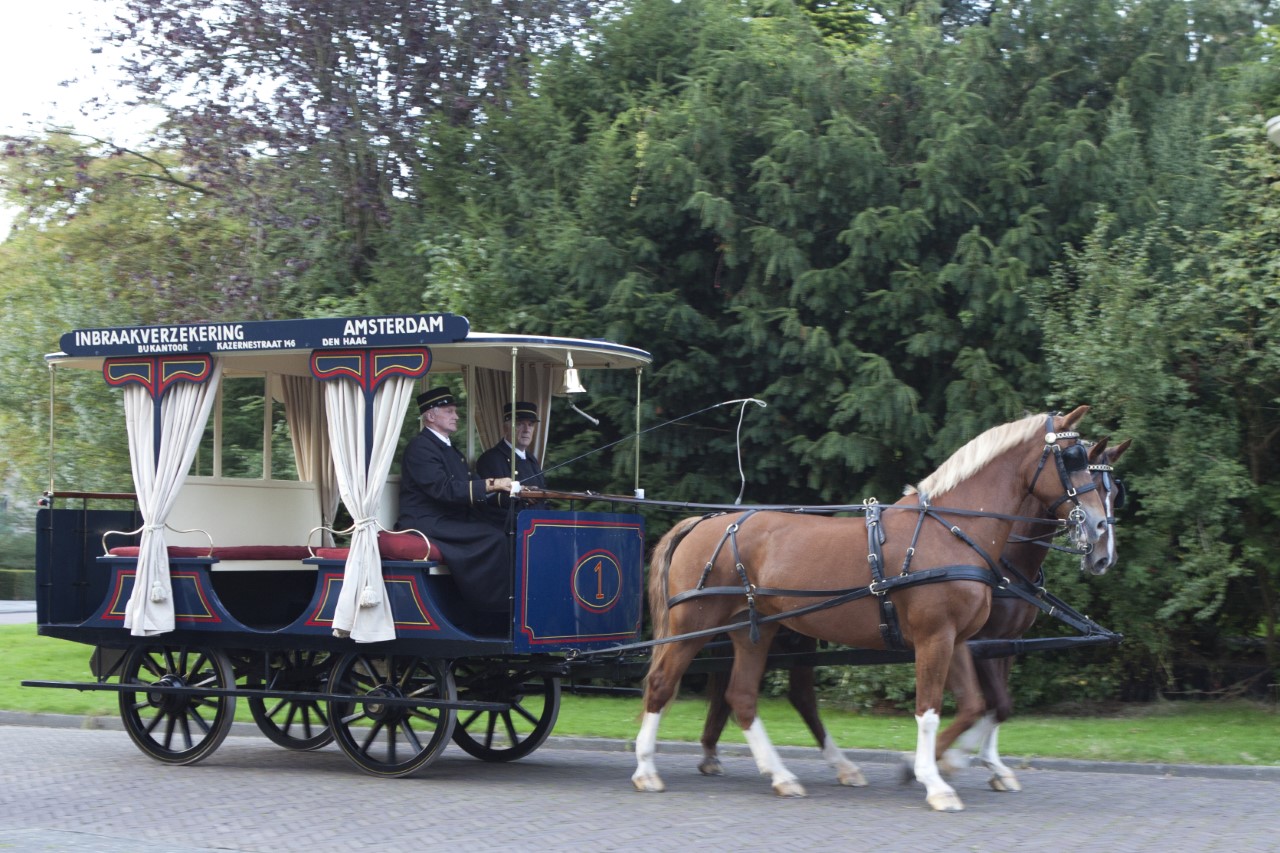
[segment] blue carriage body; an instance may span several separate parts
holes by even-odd
[[[432,561],[382,560],[382,574],[393,613],[399,647],[428,655],[443,647],[452,655],[473,650],[491,654],[496,648],[513,654],[552,653],[604,648],[635,640],[640,633],[644,550],[644,519],[634,514],[539,509],[520,513],[515,536],[511,620],[504,625],[488,620],[478,627],[447,571]],[[214,556],[177,556],[169,558],[177,637],[198,634],[202,642],[253,647],[268,639],[331,645],[334,613],[343,582],[343,560],[309,556],[299,561],[281,561],[279,570],[235,571],[234,564]],[[130,642],[123,622],[138,570],[136,556],[94,555],[92,544],[109,530],[133,529],[135,513],[118,510],[42,509],[38,515],[38,622],[47,633],[104,645]]]

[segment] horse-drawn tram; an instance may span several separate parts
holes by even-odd
[[[549,734],[557,717],[565,655],[637,640],[640,629],[644,525],[636,513],[539,508],[522,511],[516,518],[510,612],[500,620],[469,607],[428,536],[396,530],[398,483],[389,473],[416,391],[443,375],[460,374],[472,404],[466,443],[490,446],[500,433],[504,403],[519,394],[538,405],[545,437],[554,395],[600,369],[640,372],[651,360],[645,351],[604,341],[475,333],[460,315],[430,315],[76,330],[62,337],[62,351],[46,357],[54,379],[73,368],[97,371],[123,394],[134,493],[89,493],[52,485],[38,514],[38,621],[40,633],[92,645],[96,684],[71,686],[118,691],[123,724],[142,751],[164,763],[192,763],[212,753],[229,731],[237,698],[245,699],[262,733],[287,748],[310,750],[334,741],[361,768],[379,775],[405,775],[431,762],[451,740],[483,760],[512,760],[535,750]],[[253,471],[229,447],[236,407],[254,394],[265,397]],[[297,478],[277,479],[271,433],[287,429]],[[353,521],[341,548],[332,540],[339,501]],[[57,458],[56,425],[49,452]]]
[[[1100,575],[1115,559],[1112,529],[1119,488],[1110,467],[1125,447],[1087,446],[1074,429],[1088,409],[1026,418],[980,435],[896,504],[742,507],[645,500],[639,477],[640,381],[649,353],[610,341],[476,333],[460,315],[420,315],[89,329],[68,333],[47,360],[51,375],[50,487],[38,513],[37,585],[39,633],[91,645],[94,683],[23,682],[29,686],[115,691],[127,733],[145,754],[165,763],[190,764],[211,755],[228,733],[240,698],[265,736],[287,749],[314,750],[334,741],[357,766],[374,775],[404,776],[430,764],[451,741],[484,761],[526,757],[547,739],[557,718],[563,681],[614,681],[648,672],[634,786],[661,791],[652,756],[660,713],[685,671],[732,672],[727,698],[762,770],[781,795],[802,793],[755,720],[755,692],[765,666],[791,667],[793,680],[819,663],[917,662],[919,739],[914,768],[934,809],[961,807],[938,773],[934,754],[983,716],[982,696],[1003,686],[976,685],[975,660],[1046,647],[1120,640],[1043,590],[1039,568],[1052,537],[1065,533],[1088,570]],[[446,535],[430,536],[404,523],[401,480],[414,472],[391,472],[415,400],[426,424],[431,406],[457,404],[439,376],[466,389],[468,457],[516,432],[523,408],[542,416],[528,453],[543,458],[550,416],[573,405],[584,371],[634,372],[636,415],[634,449],[635,496],[512,488],[504,518],[509,560],[501,610],[477,608],[466,559],[445,559]],[[123,397],[132,492],[72,491],[58,483],[58,376],[69,370],[94,370]],[[654,549],[649,581],[654,637],[641,639],[646,531],[638,505],[700,515],[678,522]],[[843,784],[862,778],[820,728],[809,682],[806,718]],[[1079,631],[1078,637],[1019,640],[1037,611],[1049,613]],[[951,729],[937,734],[942,684],[948,677],[966,698]],[[980,758],[1006,791],[1017,781],[1000,762],[988,724]],[[1015,596],[1023,615],[997,625],[992,595]],[[714,744],[725,712],[709,716],[704,772],[714,772]],[[766,656],[784,626],[805,636],[798,644]],[[732,652],[707,655],[708,641],[727,631]],[[838,648],[815,653],[817,640],[831,640]],[[485,479],[476,500],[504,479]],[[511,480],[522,469],[512,449]]]

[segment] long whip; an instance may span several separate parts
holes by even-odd
[[[545,469],[544,474],[620,444],[638,437],[644,434],[696,416],[723,406],[742,403],[744,412],[746,403],[754,403],[762,408],[768,405],[764,402],[755,398],[741,398],[717,403],[696,411],[671,419],[623,437],[617,440],[601,446]],[[742,470],[740,439],[742,417],[740,413],[738,432],[739,445],[738,450],[739,472],[743,479],[743,489],[745,489],[745,477]],[[741,501],[742,492],[740,489],[739,502]]]

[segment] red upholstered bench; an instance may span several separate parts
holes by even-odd
[[[186,558],[199,558],[212,557],[222,560],[267,560],[296,561],[308,558],[311,554],[307,546],[267,546],[246,545],[242,546],[224,546],[211,548],[204,546],[167,546],[169,557]],[[137,557],[139,550],[139,546],[120,546],[109,549],[112,556]]]
[[[418,533],[398,533],[382,530],[378,534],[379,551],[383,560],[398,561],[425,561],[443,562],[443,557],[434,542],[428,544]],[[349,548],[315,548],[315,556],[327,559],[346,559]]]
[[[244,560],[258,560],[300,561],[313,557],[346,560],[349,548],[315,548],[314,553],[306,546],[253,545],[207,547],[203,546],[167,546],[170,558],[202,558],[213,557],[221,561]],[[422,537],[414,533],[400,534],[380,530],[378,536],[380,554],[384,560],[401,561],[444,561],[434,542],[429,545]],[[119,546],[109,549],[109,555],[119,557],[138,557],[139,546]]]

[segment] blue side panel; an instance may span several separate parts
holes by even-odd
[[[110,571],[97,564],[96,557],[102,553],[102,535],[111,530],[132,530],[142,525],[138,513],[129,510],[69,509],[40,509],[37,514],[37,616],[39,624],[77,624],[92,616],[106,594],[113,579]],[[129,544],[132,540],[117,537],[110,544]]]
[[[210,566],[217,561],[211,558],[170,558],[170,576],[176,627],[212,632],[245,632],[251,630],[228,613],[213,588],[209,573]],[[123,630],[126,606],[131,595],[136,577],[137,558],[100,557],[97,562],[104,567],[109,567],[112,577],[111,586],[98,611],[83,623],[82,627],[119,628]]]
[[[448,603],[451,596],[456,596],[450,577],[429,575],[429,569],[434,563],[402,561],[383,561],[383,578],[398,639],[450,640],[466,640],[472,637],[450,619]],[[305,613],[283,632],[289,634],[330,636],[344,577],[344,560],[314,558],[304,561],[319,566],[319,571],[314,596]]]
[[[642,611],[643,560],[645,551],[643,518],[630,514],[543,511],[521,513],[518,519],[514,592],[516,605],[514,641],[516,652],[547,652],[574,649],[602,648],[633,640],[639,636]]]

